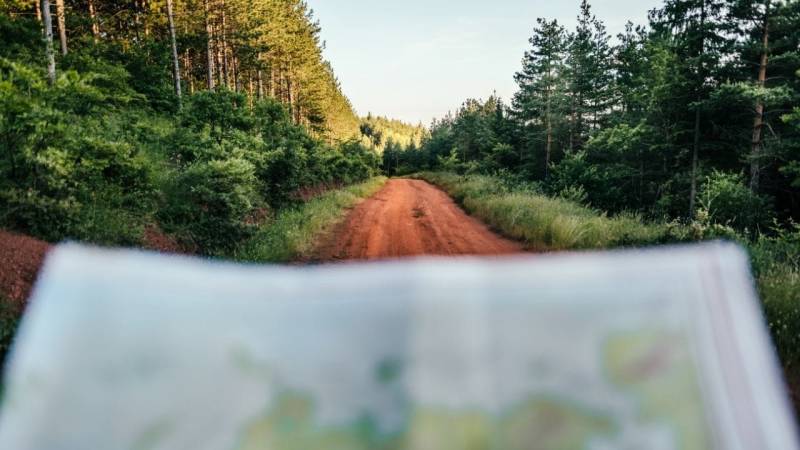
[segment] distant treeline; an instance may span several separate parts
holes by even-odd
[[[382,152],[388,149],[397,149],[402,150],[412,146],[416,148],[420,146],[422,141],[428,134],[426,127],[421,124],[415,125],[411,125],[396,119],[391,119],[380,116],[374,116],[370,113],[361,121],[361,133],[368,141],[370,145]]]
[[[508,105],[498,98],[466,101],[454,114],[435,121],[421,148],[405,152],[395,159],[405,171],[444,168],[459,172],[500,174],[524,182],[536,182],[544,192],[570,197],[610,212],[636,210],[655,218],[704,218],[751,231],[770,228],[776,218],[785,225],[800,214],[800,2],[769,0],[668,0],[650,13],[648,27],[631,24],[613,41],[586,0],[581,3],[576,29],[569,30],[554,20],[538,19],[516,80],[520,88]]]

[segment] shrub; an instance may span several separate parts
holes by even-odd
[[[595,207],[615,213],[634,208],[639,209],[649,208],[657,196],[658,188],[653,186],[652,180],[647,180],[645,173],[654,162],[659,160],[657,140],[654,130],[649,126],[642,124],[635,126],[621,124],[597,132],[589,141],[584,150],[576,152],[567,152],[563,159],[553,166],[549,186],[549,192],[557,195],[571,188],[583,188],[586,194],[586,201]]]
[[[35,18],[12,18],[5,14],[0,13],[0,40],[3,44],[0,48],[0,57],[5,58],[12,58],[19,61],[23,61],[30,63],[37,61],[40,57],[41,25]]]
[[[208,130],[210,136],[220,144],[234,130],[250,131],[253,127],[254,122],[249,110],[246,105],[246,96],[226,89],[221,89],[217,91],[200,91],[187,98],[180,115],[180,124],[196,132]]]
[[[252,164],[242,159],[233,159],[198,162],[190,166],[177,177],[167,192],[167,204],[160,214],[165,230],[175,233],[188,244],[194,246],[203,254],[218,254],[233,248],[253,231],[255,225],[247,221],[259,203],[255,170]]]
[[[152,197],[154,190],[146,163],[134,146],[107,138],[93,126],[93,120],[81,116],[85,111],[77,105],[103,101],[106,97],[90,84],[90,78],[71,73],[63,74],[54,88],[48,87],[39,74],[23,66],[0,59],[0,171],[0,225],[19,230],[53,241],[69,238],[94,240],[96,231],[104,235],[102,243],[131,243],[132,236],[123,236],[119,242],[111,242],[106,231],[98,227],[81,223],[81,218],[90,217],[89,208],[98,207],[97,195],[113,198],[116,206],[136,211]]]
[[[748,230],[754,232],[770,224],[773,218],[771,214],[772,209],[769,200],[752,192],[746,185],[742,175],[713,171],[706,179],[700,192],[700,206],[708,215],[711,222],[728,225],[738,230]]]
[[[377,192],[386,181],[386,177],[375,177],[362,183],[326,193],[303,204],[281,210],[269,224],[261,227],[252,238],[242,243],[234,253],[236,260],[254,262],[287,262],[310,257],[321,235],[342,216],[346,209],[353,206],[359,201]]]
[[[308,153],[302,146],[294,144],[268,152],[258,170],[258,177],[263,183],[264,196],[271,206],[278,207],[285,205],[291,200],[291,194],[306,184],[306,178],[311,175],[307,172],[308,162]]]

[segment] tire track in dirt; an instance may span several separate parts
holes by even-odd
[[[522,245],[496,235],[484,224],[462,211],[447,194],[424,181],[405,179],[394,179],[388,181],[384,188],[372,197],[357,205],[339,225],[322,241],[313,259],[319,261],[387,259],[428,255],[448,256],[467,255],[502,255],[523,252]]]

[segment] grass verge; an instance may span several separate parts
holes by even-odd
[[[737,241],[749,251],[765,313],[773,339],[787,374],[800,374],[800,229],[779,232],[775,235],[747,238],[724,226],[705,223],[680,224],[676,223],[648,223],[635,214],[623,214],[613,217],[566,199],[549,197],[529,187],[510,185],[500,178],[475,175],[464,176],[439,172],[424,172],[413,176],[436,185],[445,190],[470,213],[509,237],[522,241],[531,249],[547,251],[616,248],[628,246],[646,246],[667,243],[690,242],[708,239],[725,238]],[[800,391],[800,379],[791,379],[791,384]]]
[[[470,213],[509,237],[522,241],[530,249],[544,251],[609,248],[628,245],[643,245],[661,243],[669,239],[673,227],[667,224],[659,225],[644,223],[641,217],[633,214],[624,214],[612,218],[594,210],[565,199],[549,197],[521,187],[509,186],[497,178],[477,175],[461,176],[451,173],[425,172],[414,175],[445,190]]]
[[[319,237],[342,217],[345,211],[363,199],[375,194],[386,182],[386,177],[375,177],[365,182],[326,193],[298,206],[281,210],[276,217],[261,228],[254,236],[243,243],[234,253],[234,260],[261,263],[266,262],[279,263],[292,261],[310,256],[316,245]]]

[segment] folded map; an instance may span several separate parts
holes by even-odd
[[[657,250],[489,259],[438,259],[315,267],[252,267],[135,252],[101,250],[72,245],[59,246],[49,257],[19,334],[6,377],[0,424],[1,450],[177,450],[544,449],[798,449],[795,425],[744,254],[731,244],[705,245]]]

